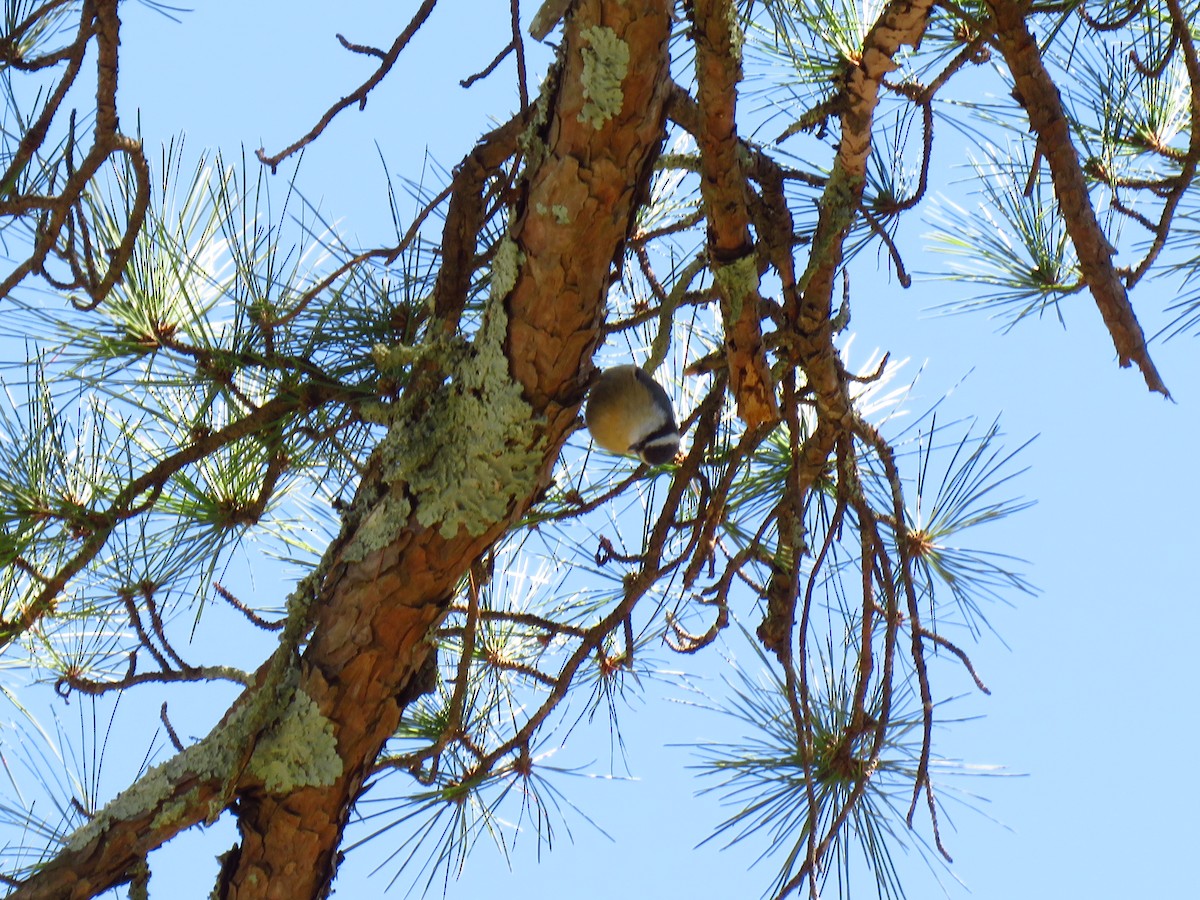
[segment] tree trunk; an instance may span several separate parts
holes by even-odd
[[[591,375],[591,357],[599,342],[607,292],[665,137],[665,107],[670,85],[668,49],[672,4],[666,0],[582,0],[565,25],[562,60],[545,88],[543,113],[524,136],[526,166],[508,233],[518,265],[509,290],[493,285],[494,321],[504,321],[505,383],[518,385],[528,413],[505,450],[532,456],[531,476],[500,515],[454,528],[429,516],[446,499],[419,493],[395,477],[389,482],[386,452],[377,447],[357,495],[354,514],[315,593],[310,643],[297,661],[282,653],[260,670],[259,685],[244,693],[209,737],[155,770],[102,811],[69,845],[10,895],[15,898],[86,898],[129,880],[149,852],[185,829],[232,807],[238,819],[242,843],[227,855],[214,897],[299,899],[327,896],[336,871],[342,835],[350,811],[406,705],[436,684],[435,649],[429,640],[468,567],[528,509],[547,485],[561,446],[572,431]],[[300,787],[266,779],[259,763],[264,739],[279,741],[276,719],[300,709],[311,740],[330,734],[325,768]],[[444,242],[464,251],[444,257],[447,266],[473,258],[477,232],[449,233],[480,208],[466,199],[463,218],[448,213]],[[469,273],[448,270],[440,280],[435,315],[464,307]],[[393,422],[390,435],[420,425],[420,404],[412,404],[414,420]],[[381,538],[377,526],[400,508],[408,514]],[[467,173],[460,179],[466,191],[479,181]],[[249,728],[253,710],[270,712]]]
[[[349,813],[383,745],[396,728],[405,704],[427,690],[434,649],[428,639],[467,568],[524,512],[547,484],[557,454],[573,427],[588,381],[614,262],[619,259],[664,136],[671,3],[662,0],[594,0],[580,4],[566,27],[563,66],[548,98],[546,121],[539,126],[547,155],[526,177],[510,234],[524,260],[507,301],[509,370],[532,408],[531,437],[544,448],[536,489],[518,500],[506,516],[475,537],[462,528],[448,540],[437,525],[422,528],[415,510],[407,527],[387,546],[332,571],[312,640],[303,657],[301,688],[334,724],[344,774],[328,787],[307,787],[279,796],[252,789],[242,791],[238,810],[243,842],[222,888],[227,898],[296,898],[325,896],[335,873],[342,832]],[[618,41],[627,47],[627,68],[616,99],[595,82],[596,54],[620,53]]]

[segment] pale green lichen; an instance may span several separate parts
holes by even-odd
[[[528,124],[517,139],[524,158],[525,174],[538,170],[548,153],[548,149],[543,138],[544,129],[548,121],[551,100],[557,93],[559,81],[563,67],[562,63],[564,53],[561,46],[539,88],[538,94],[530,111]]]
[[[490,290],[493,300],[503,299],[514,287],[521,268],[525,260],[524,255],[514,241],[509,238],[504,238],[499,244],[493,257],[492,268],[490,278]]]
[[[512,380],[503,346],[508,320],[501,303],[492,303],[471,348],[436,394],[426,399],[426,412],[416,421],[398,420],[385,440],[392,471],[385,477],[404,481],[414,499],[417,521],[425,527],[437,527],[444,538],[452,538],[461,527],[474,537],[505,517],[513,501],[533,488],[541,462],[541,443],[530,446],[529,435],[532,411],[523,398],[521,386]],[[493,272],[493,293],[503,297],[505,281]]]
[[[280,637],[281,647],[288,659],[308,630],[309,617],[320,595],[321,587],[333,556],[328,550],[319,563],[302,578],[287,598],[285,606],[287,612],[286,625]],[[281,669],[287,663],[280,661]]]
[[[728,19],[728,24],[730,31],[730,49],[734,59],[740,64],[742,61],[745,38],[741,17],[736,3],[729,3],[726,7],[725,12]]]
[[[504,346],[507,334],[507,316],[503,302],[518,279],[525,258],[514,241],[506,238],[495,247],[490,276],[491,299],[473,341],[443,342],[423,355],[435,362],[444,374],[442,381],[395,404],[372,409],[372,420],[389,428],[377,448],[381,491],[363,492],[351,518],[354,535],[341,550],[341,559],[354,563],[387,546],[407,526],[414,512],[418,523],[450,540],[462,529],[477,537],[493,524],[504,519],[513,503],[534,488],[542,461],[542,440],[531,441],[532,408],[524,401],[522,387],[512,379]],[[385,351],[376,351],[376,359],[385,358]]]
[[[654,169],[658,171],[670,171],[700,173],[701,169],[701,161],[699,155],[694,153],[663,153],[654,161]]]
[[[153,810],[169,796],[174,783],[171,772],[166,771],[169,763],[151,769],[140,779],[112,800],[89,821],[66,838],[65,845],[69,851],[80,852],[115,823]]]
[[[259,739],[249,764],[249,770],[263,780],[265,789],[271,793],[285,793],[302,787],[331,785],[343,772],[343,764],[338,752],[332,721],[322,715],[316,702],[303,691],[297,688],[288,707],[269,732]]]
[[[597,130],[621,111],[624,99],[622,84],[628,72],[630,49],[627,43],[618,37],[615,31],[605,26],[593,25],[581,31],[581,36],[588,46],[582,48],[583,64],[582,85],[585,102],[578,116],[578,121],[590,124]]]
[[[839,161],[834,166],[818,204],[820,213],[818,227],[814,235],[806,269],[797,281],[797,288],[801,291],[806,290],[809,282],[814,273],[824,266],[833,245],[845,229],[849,228],[856,213],[858,200],[861,196],[863,179],[861,175],[851,175]]]
[[[128,892],[129,900],[149,900],[149,888],[150,872],[147,858],[143,856],[125,872],[130,876]]]
[[[381,343],[373,346],[371,353],[373,361],[380,372],[388,372],[405,369],[427,352],[421,347],[413,347],[405,344],[387,345]]]
[[[515,284],[525,257],[513,241],[505,238],[495,250],[491,274],[491,300],[472,343],[442,346],[437,360],[446,377],[432,389],[398,403],[386,410],[388,431],[378,447],[383,493],[365,501],[353,538],[342,551],[342,558],[353,563],[384,547],[407,526],[414,511],[419,524],[452,539],[461,529],[476,537],[493,524],[504,519],[514,502],[534,489],[542,461],[542,441],[531,441],[532,411],[519,384],[512,379],[504,346],[507,332],[507,316],[503,301]]]
[[[182,821],[195,821],[200,794],[196,786],[176,796],[180,784],[225,783],[227,792],[218,791],[208,803],[205,820],[211,824],[226,807],[247,745],[267,723],[276,718],[278,706],[286,704],[284,718],[296,718],[299,712],[305,730],[322,730],[307,710],[288,700],[297,694],[298,672],[291,668],[280,676],[280,687],[274,689],[264,686],[236,708],[201,741],[181,751],[168,761],[152,768],[104,807],[87,823],[66,838],[65,847],[73,852],[81,851],[117,823],[130,821],[153,813],[151,828],[165,828]],[[327,753],[331,745],[320,737],[309,735],[310,757],[317,762],[308,764],[308,770],[324,778],[334,767]],[[285,635],[302,626],[303,615],[295,615],[284,629]],[[294,658],[293,649],[276,656],[285,662]],[[309,580],[306,576],[297,592],[305,590]],[[299,613],[301,608],[293,609],[289,597],[289,613]],[[274,670],[274,660],[268,678]]]
[[[541,135],[541,130],[545,123],[544,115],[546,104],[544,93],[539,98],[534,108],[535,112],[530,123],[523,131],[517,141],[524,157],[526,172],[535,171],[542,163],[548,154],[548,149]],[[543,113],[539,118],[538,112]]]
[[[394,406],[391,402],[379,401],[365,401],[359,405],[358,412],[365,423],[388,426],[394,418]]]
[[[555,204],[548,208],[543,203],[537,203],[535,209],[540,216],[552,215],[557,223],[561,225],[565,225],[570,223],[570,216],[568,208],[564,205],[560,204]]]
[[[153,767],[141,778],[111,801],[88,822],[67,838],[66,845],[69,850],[80,851],[116,823],[126,821],[155,811],[153,822],[165,824],[178,819],[186,813],[188,793],[175,800],[169,800],[177,786],[186,779],[206,780],[229,777],[234,770],[245,742],[245,726],[253,717],[254,704],[246,704],[232,713],[226,721],[203,740],[181,752],[163,764]]]
[[[177,800],[165,803],[159,808],[151,822],[151,829],[156,831],[160,828],[170,826],[186,815],[187,811],[196,801],[198,797],[198,790],[194,788]]]
[[[299,676],[294,667],[298,645],[308,631],[309,612],[333,558],[329,554],[297,584],[287,601],[288,617],[261,688],[249,693],[203,740],[181,751],[164,763],[153,767],[64,840],[64,846],[70,851],[80,852],[116,824],[151,815],[151,829],[174,827],[177,823],[190,824],[196,821],[201,794],[199,786],[205,784],[219,786],[207,804],[204,822],[213,823],[229,804],[247,747],[261,731],[280,716],[279,709],[295,716],[294,697]],[[317,754],[320,764],[308,768],[326,774],[334,768],[328,757]],[[319,739],[313,742],[320,752],[328,749],[328,744]],[[182,784],[194,785],[180,794]],[[248,685],[253,680],[247,675],[244,680]],[[308,716],[308,727],[312,727],[312,716]]]
[[[356,530],[354,540],[343,552],[343,558],[350,562],[361,561],[369,554],[388,545],[405,525],[411,514],[411,504],[403,497],[389,493],[370,508]]]
[[[740,318],[745,301],[758,289],[759,278],[756,259],[753,252],[731,263],[714,267],[713,275],[722,295],[729,304],[729,317],[735,320]]]

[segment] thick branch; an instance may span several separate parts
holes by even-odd
[[[780,419],[773,381],[763,345],[759,314],[761,299],[754,243],[750,233],[749,190],[740,161],[736,121],[737,87],[741,78],[739,36],[732,33],[735,19],[731,0],[698,0],[694,5],[694,31],[700,122],[697,137],[701,154],[701,192],[707,217],[710,264],[721,299],[727,365],[740,416],[750,428]]]
[[[813,392],[820,426],[802,455],[810,477],[817,477],[827,457],[825,448],[835,443],[846,449],[839,451],[841,504],[861,497],[853,457],[853,433],[859,421],[849,394],[850,378],[845,371],[833,343],[832,303],[835,279],[843,261],[845,239],[860,207],[873,137],[873,117],[885,76],[897,67],[893,58],[902,45],[917,46],[925,31],[933,0],[894,0],[885,7],[865,39],[859,63],[848,68],[839,104],[841,133],[832,173],[822,194],[810,258],[795,291],[785,293],[785,313],[789,326],[792,356],[805,372],[807,387]],[[866,788],[867,778],[859,779],[827,825],[810,821],[806,859],[776,896],[783,897],[798,889],[807,879],[815,897],[817,869]],[[884,702],[871,746],[868,767],[879,757],[889,716],[891,674],[895,650],[895,629],[889,629],[883,656],[882,693]],[[800,621],[801,678],[795,689],[789,682],[789,697],[798,689],[802,720],[811,723],[804,658],[810,597],[807,591]],[[810,805],[814,803],[811,759],[805,760]],[[771,177],[763,178],[765,199],[771,200]],[[864,606],[870,598],[871,582],[864,580]],[[860,671],[860,684],[868,675]]]
[[[566,25],[563,69],[548,87],[547,118],[538,137],[544,150],[531,163],[510,235],[522,260],[507,301],[509,368],[531,408],[529,445],[542,453],[536,484],[515,500],[508,513],[472,535],[463,527],[451,538],[411,517],[386,546],[358,560],[342,560],[326,581],[312,639],[303,659],[301,688],[334,724],[344,773],[331,785],[291,791],[286,797],[252,792],[243,795],[239,811],[243,843],[236,866],[219,888],[240,900],[273,892],[295,898],[323,896],[334,874],[341,833],[353,803],[404,707],[427,689],[433,650],[426,636],[440,622],[462,573],[522,514],[546,485],[560,446],[573,429],[590,373],[590,359],[597,343],[614,258],[619,258],[663,140],[671,4],[665,0],[586,0]],[[607,103],[599,116],[583,75],[586,56],[607,31],[629,51],[618,104]],[[359,496],[380,495],[380,511],[393,496],[379,484],[365,484]],[[313,863],[298,872],[286,865],[299,854]],[[438,302],[447,310],[457,303],[443,295]]]
[[[848,68],[841,107],[841,136],[833,170],[819,203],[819,216],[808,265],[798,284],[802,292],[798,308],[788,303],[787,312],[797,336],[797,352],[818,402],[818,409],[831,421],[848,428],[853,418],[846,383],[833,345],[832,302],[835,277],[841,265],[845,238],[861,203],[867,163],[871,150],[873,118],[884,78],[897,67],[893,57],[903,45],[916,47],[922,39],[933,4],[931,0],[895,0],[887,5],[865,39],[859,63]]]
[[[1016,89],[1040,148],[1048,162],[1060,210],[1079,259],[1080,268],[1112,338],[1122,367],[1135,363],[1141,371],[1149,389],[1170,396],[1149,355],[1144,335],[1134,312],[1124,284],[1111,259],[1115,251],[1097,220],[1090,198],[1087,182],[1071,139],[1069,125],[1057,87],[1043,64],[1038,47],[1025,19],[1026,4],[1004,0],[989,0],[999,47],[1012,74]]]

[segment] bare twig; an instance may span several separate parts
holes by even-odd
[[[424,23],[435,7],[437,0],[424,0],[409,23],[385,53],[380,56],[381,64],[373,74],[356,89],[332,105],[306,134],[281,151],[273,155],[268,155],[263,147],[256,151],[256,157],[274,173],[280,163],[314,141],[340,112],[353,105],[364,108],[369,94],[387,75],[408,43]],[[350,49],[360,52],[371,53],[369,49],[348,44],[339,34],[339,40]]]
[[[177,752],[182,752],[184,747],[169,719],[168,714],[168,705],[165,700],[160,707],[160,719],[168,735],[170,742]]]
[[[263,630],[274,631],[282,629],[286,622],[286,618],[273,621],[268,621],[258,615],[231,592],[215,581],[213,587],[214,591],[223,599],[255,625]]]

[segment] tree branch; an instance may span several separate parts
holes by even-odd
[[[317,139],[337,115],[351,105],[358,104],[360,109],[364,108],[369,94],[386,76],[394,65],[403,49],[424,23],[436,5],[437,0],[424,0],[407,26],[396,39],[386,53],[381,54],[370,49],[351,44],[339,35],[338,40],[351,51],[380,56],[381,62],[375,73],[352,92],[335,103],[327,110],[309,132],[275,155],[267,155],[263,147],[256,151],[256,157],[274,173],[280,163]]]
[[[333,724],[343,771],[334,781],[277,796],[254,792],[240,797],[241,851],[218,888],[231,897],[265,896],[267,871],[271,890],[299,898],[321,896],[334,876],[341,833],[349,812],[406,705],[431,688],[432,645],[425,638],[441,621],[462,574],[544,491],[562,443],[574,428],[598,341],[613,261],[620,256],[664,138],[671,4],[666,0],[584,0],[567,24],[562,70],[546,81],[546,118],[529,138],[540,145],[530,158],[508,238],[516,248],[515,281],[507,294],[493,282],[493,302],[508,315],[506,351],[509,372],[531,408],[526,447],[510,449],[540,454],[533,483],[512,499],[507,514],[449,535],[439,523],[427,528],[412,514],[380,547],[357,558],[338,557],[324,583],[311,639],[301,660],[301,688]],[[628,65],[617,101],[597,113],[582,76],[586,60],[600,31],[628,47]],[[365,477],[343,549],[370,530],[408,488]],[[313,864],[281,877],[286,866],[274,856],[284,851],[292,859],[298,848]],[[422,427],[420,405],[392,426],[396,433]],[[463,301],[447,296],[438,302],[449,309]],[[451,497],[459,485],[447,483],[441,490]],[[404,502],[424,503],[410,494]]]
[[[1026,4],[1011,0],[988,0],[999,47],[1013,77],[1015,86],[1041,150],[1049,164],[1060,211],[1075,248],[1081,270],[1114,343],[1121,367],[1137,364],[1149,389],[1170,396],[1150,357],[1145,338],[1131,304],[1125,286],[1111,259],[1115,252],[1098,222],[1090,198],[1087,182],[1070,135],[1070,128],[1057,87],[1043,64],[1039,49],[1025,19]]]
[[[758,269],[747,201],[750,192],[740,160],[736,121],[737,86],[741,78],[740,53],[734,46],[741,36],[733,34],[735,16],[731,0],[695,0],[693,11],[700,119],[697,137],[701,160],[701,192],[707,217],[707,232],[710,267],[721,299],[727,365],[740,416],[749,428],[778,421],[780,415],[773,380],[763,344],[759,314],[761,300]]]

